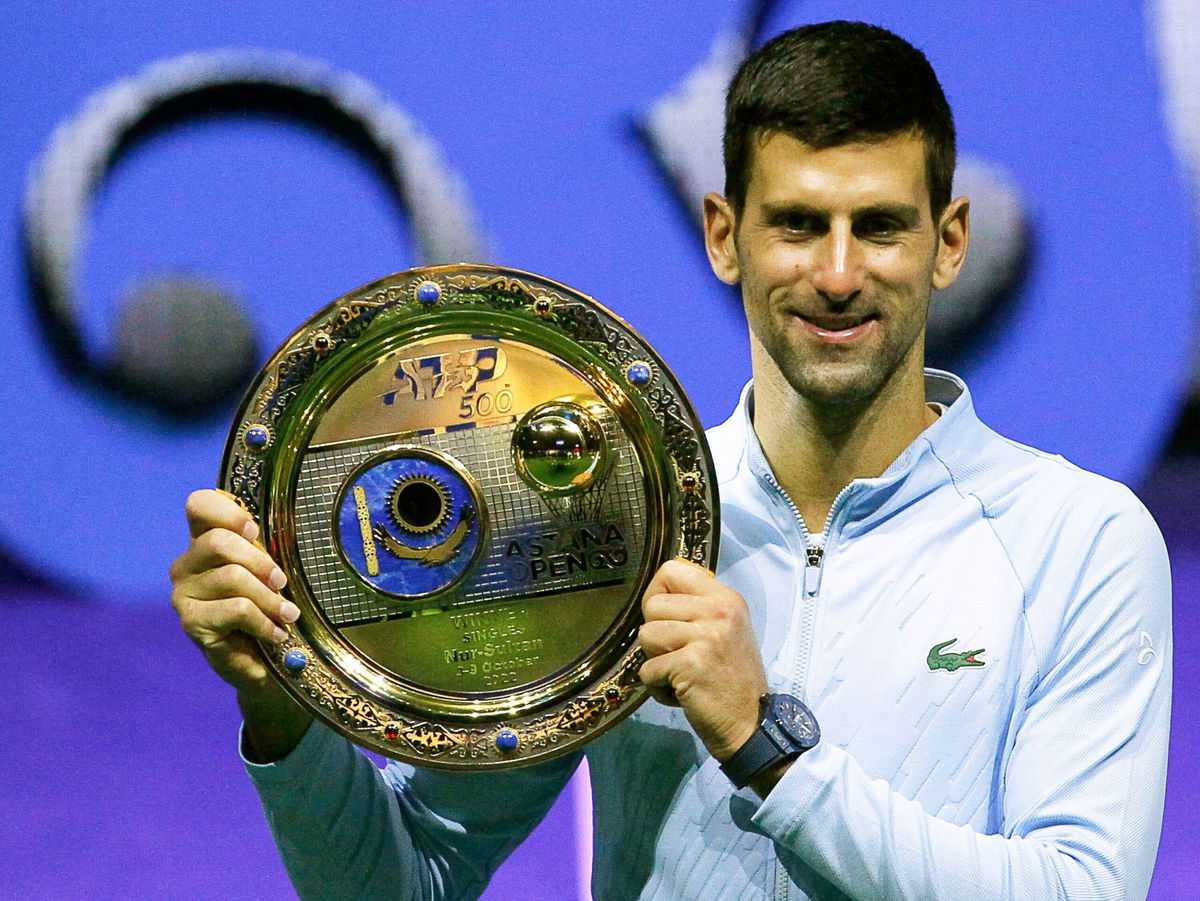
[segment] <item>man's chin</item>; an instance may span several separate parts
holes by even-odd
[[[880,374],[867,367],[843,365],[828,366],[784,373],[794,391],[811,403],[825,408],[853,410],[867,406],[879,393],[885,380]]]

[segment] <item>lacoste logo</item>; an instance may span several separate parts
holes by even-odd
[[[934,645],[930,650],[927,656],[927,663],[930,670],[944,669],[952,673],[963,666],[984,666],[986,662],[975,659],[975,655],[986,652],[984,648],[963,652],[944,652],[944,649],[955,643],[958,638],[954,638],[947,641]]]

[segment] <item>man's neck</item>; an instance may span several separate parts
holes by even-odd
[[[755,383],[754,428],[767,459],[781,487],[793,501],[811,531],[822,531],[836,495],[854,479],[878,477],[938,415],[925,404],[923,370],[899,372],[880,393],[863,405],[834,407],[819,405],[796,393],[777,370],[763,372],[763,367],[756,367]]]

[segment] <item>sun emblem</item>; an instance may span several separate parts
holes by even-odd
[[[401,531],[411,535],[426,535],[434,532],[443,526],[450,516],[452,499],[449,491],[443,482],[435,477],[421,474],[414,474],[398,478],[388,496],[387,506],[391,520]]]

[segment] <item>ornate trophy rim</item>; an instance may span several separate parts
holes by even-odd
[[[473,770],[524,765],[572,751],[627,717],[648,696],[637,675],[644,656],[637,639],[641,595],[653,572],[667,559],[680,556],[712,569],[720,533],[715,476],[701,425],[688,399],[660,357],[626,322],[593,299],[555,281],[525,271],[480,264],[455,264],[413,269],[380,278],[343,295],[307,319],[268,360],[241,403],[222,457],[220,483],[260,522],[263,543],[290,578],[285,592],[303,612],[281,645],[260,644],[262,655],[277,678],[303,706],[355,743],[386,756],[422,766]],[[481,334],[519,342],[575,368],[608,401],[643,461],[647,502],[662,521],[634,579],[638,589],[599,643],[571,664],[515,691],[453,692],[413,684],[362,657],[331,625],[301,572],[292,511],[300,461],[325,409],[367,364],[421,339]]]

